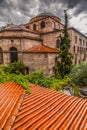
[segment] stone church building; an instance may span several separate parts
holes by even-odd
[[[58,56],[58,53],[60,45],[60,41],[59,37],[63,30],[64,26],[61,22],[61,19],[57,17],[50,13],[49,13],[45,12],[47,13],[42,13],[31,19],[29,23],[22,25],[10,27],[5,28],[0,31],[0,64],[2,64],[6,65],[15,61],[20,61],[25,64],[29,71],[30,72],[41,69],[44,69],[47,74],[53,74],[55,69],[55,60]],[[74,64],[78,64],[82,61],[87,61],[87,37],[85,36],[74,28],[69,28],[68,30],[70,37],[71,42],[70,45],[70,52],[72,53],[73,57],[73,62]]]

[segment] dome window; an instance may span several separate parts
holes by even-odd
[[[55,27],[55,22],[52,22],[52,29],[56,28]]]
[[[60,48],[60,41],[59,38],[56,42],[56,48]]]
[[[43,20],[41,23],[41,28],[45,28],[45,22]]]
[[[36,30],[36,24],[33,25],[33,30]]]
[[[27,29],[29,29],[29,26],[26,26]]]

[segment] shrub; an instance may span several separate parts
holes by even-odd
[[[19,62],[15,62],[8,65],[9,66],[4,66],[4,71],[8,73],[13,73],[18,74],[22,73],[20,74],[25,74],[26,68],[27,67],[23,64]]]
[[[0,67],[0,71],[1,69],[0,76],[0,83],[11,82],[16,82],[22,86],[28,93],[32,93],[31,92],[29,88],[28,81],[26,77],[27,76],[25,76],[21,74],[20,75],[14,74],[5,73],[2,68],[5,68],[1,66]]]
[[[55,83],[51,84],[51,89],[54,90],[58,91],[62,91],[62,86],[61,82],[53,82]]]
[[[47,88],[51,88],[51,86],[53,83],[59,81],[57,79],[50,77],[45,77],[44,79],[39,82],[39,86],[40,85]]]
[[[82,62],[82,63],[78,65],[73,67],[71,71],[70,76],[72,80],[72,82],[76,84],[77,85],[82,87],[87,86],[87,62]]]
[[[74,95],[77,96],[78,96],[80,91],[78,87],[75,87],[74,90]]]
[[[35,71],[37,72],[33,72],[27,75],[26,77],[28,80],[30,82],[34,84],[38,84],[42,82],[40,81],[43,80],[44,76],[42,71]]]

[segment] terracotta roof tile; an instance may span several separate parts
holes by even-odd
[[[42,41],[42,39],[37,37],[27,36],[23,36],[19,35],[18,37],[18,35],[14,35],[10,36],[8,35],[6,36],[2,35],[4,36],[0,36],[1,40],[3,38],[7,38],[5,39],[9,38],[7,39],[11,38],[15,38],[19,39],[17,38],[21,39],[23,38],[30,39],[40,41]]]
[[[21,128],[24,130],[80,130],[80,128],[82,128],[81,130],[86,130],[87,126],[87,117],[86,119],[87,113],[87,100],[83,100],[83,99],[71,96],[61,93],[53,91],[48,89],[33,85],[31,89],[32,90],[32,94],[30,95],[26,94],[19,112],[18,111],[18,116],[12,129],[13,130],[21,130]]]
[[[17,114],[19,106],[20,107],[19,103],[21,104],[19,101],[21,100],[21,96],[23,95],[25,91],[24,90],[21,86],[16,83],[12,82],[14,83],[7,82],[9,83],[1,84],[0,85],[0,129],[4,128],[11,127],[12,124],[14,120],[16,114]]]
[[[31,52],[36,53],[45,53],[43,52],[48,53],[57,53],[59,51],[53,48],[51,48],[47,46],[41,45],[42,46],[37,46],[30,49],[25,50],[24,52],[29,52],[33,53]]]
[[[85,100],[81,98],[76,97],[67,95],[59,92],[54,91],[49,89],[34,85],[31,85],[31,88],[32,94],[27,94],[26,92],[24,98],[20,99],[22,93],[24,93],[24,91],[18,84],[14,83],[8,83],[6,84],[0,85],[0,104],[2,104],[0,108],[0,112],[1,119],[0,126],[1,130],[3,128],[6,130],[11,130],[9,129],[16,130],[86,130],[87,128],[87,100]],[[20,110],[19,110],[17,114],[17,110],[19,109],[20,106]],[[16,113],[16,120],[14,114]],[[20,103],[22,103],[21,106],[20,105]],[[17,102],[18,100],[18,104]],[[12,111],[11,109],[12,107]],[[8,117],[9,115],[9,119]]]
[[[21,26],[16,26],[7,28],[0,31],[25,31],[33,33],[40,34],[39,32],[29,29],[26,28],[26,26],[20,25]]]

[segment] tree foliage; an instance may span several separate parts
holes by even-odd
[[[72,66],[72,56],[70,52],[69,51],[70,46],[70,42],[67,26],[67,15],[65,11],[65,26],[63,32],[63,36],[60,35],[61,44],[60,45],[60,50],[58,54],[59,58],[56,64],[57,75],[59,73],[60,74],[62,78],[66,75],[70,73]]]
[[[4,66],[4,71],[11,74],[13,73],[16,74],[25,74],[26,68],[26,67],[23,63],[19,62],[15,62],[8,65],[9,66]]]
[[[72,80],[72,82],[79,86],[84,87],[86,86],[87,88],[87,62],[83,62],[78,65],[73,67],[71,71],[70,76]]]
[[[20,63],[16,62],[18,63],[14,62],[16,63],[9,64],[8,66],[0,65],[0,83],[11,82],[15,82],[21,85],[26,91],[26,92],[31,93],[29,86],[29,82],[25,75],[21,74],[23,73],[24,70],[25,72],[25,68],[24,64]]]

